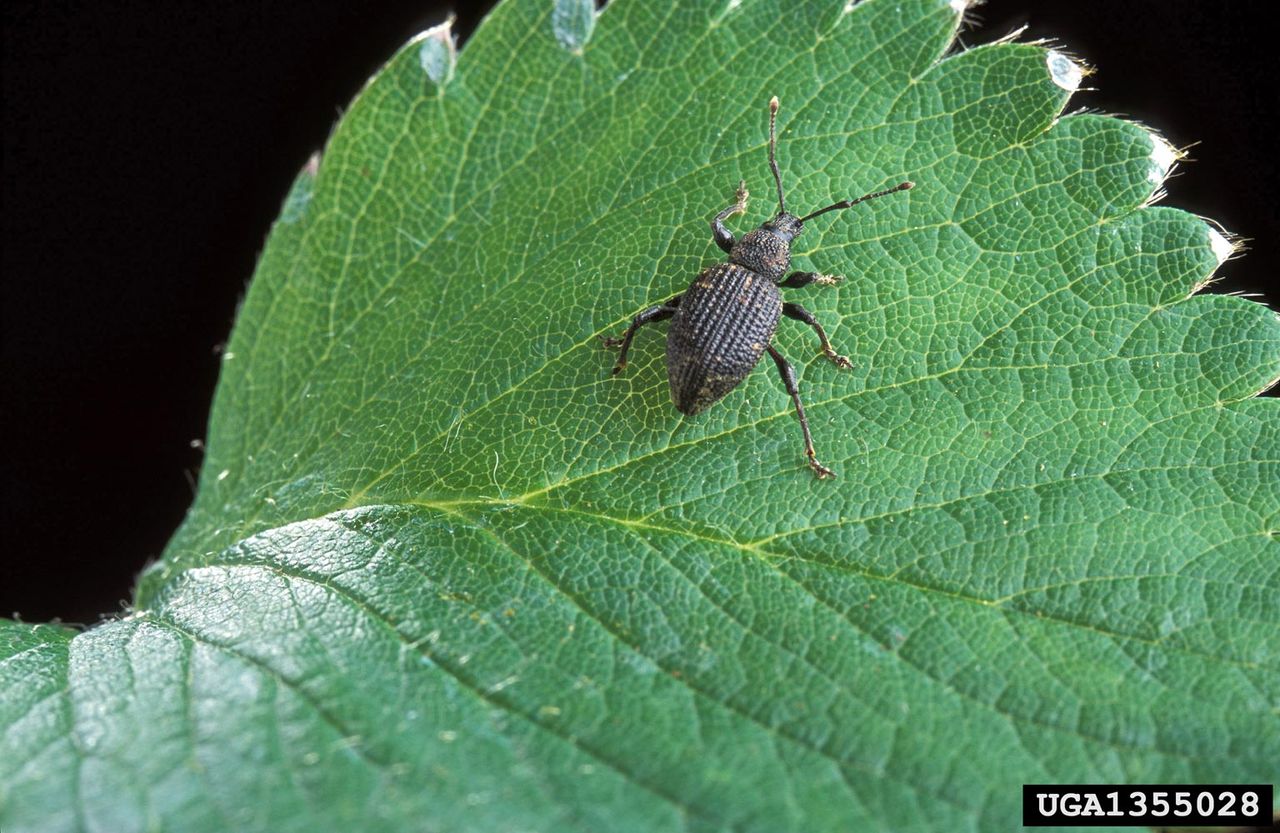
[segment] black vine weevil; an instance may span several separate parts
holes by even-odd
[[[779,211],[772,219],[737,240],[723,224],[728,217],[745,212],[748,195],[744,182],[739,184],[735,203],[718,213],[711,222],[715,243],[730,256],[727,263],[714,264],[701,272],[685,292],[638,314],[620,339],[605,338],[606,346],[622,348],[612,373],[616,376],[626,365],[627,353],[636,330],[646,324],[674,317],[666,343],[666,358],[672,402],[685,415],[697,415],[725,396],[745,378],[766,351],[770,354],[793,401],[802,428],[809,465],[820,479],[835,474],[818,461],[792,366],[770,343],[781,315],[812,326],[820,340],[822,353],[840,368],[853,367],[847,358],[836,353],[823,329],[811,313],[798,304],[783,302],[779,286],[800,288],[811,283],[834,286],[841,278],[810,272],[796,272],[782,279],[790,265],[790,244],[803,230],[803,223],[822,214],[914,187],[908,180],[893,188],[836,203],[799,218],[786,212],[776,153],[776,116],[779,104],[776,96],[770,100],[768,160],[777,187]]]

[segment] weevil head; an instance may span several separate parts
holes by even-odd
[[[766,223],[761,227],[788,243],[803,232],[803,225],[800,219],[789,213],[782,211]]]
[[[779,212],[758,228],[742,236],[730,250],[729,261],[752,271],[777,283],[782,280],[790,266],[790,242],[803,231],[802,220],[786,211],[782,182],[776,159],[776,120],[779,104],[776,95],[769,103],[770,111],[768,153],[769,165],[777,188]]]
[[[776,283],[781,281],[790,267],[790,242],[804,230],[801,221],[789,213],[781,212],[758,228],[740,237],[730,252],[729,261],[767,278]]]
[[[914,183],[907,181],[887,190],[870,193],[855,199],[842,200],[801,217],[797,217],[786,211],[784,190],[776,156],[776,118],[780,103],[775,95],[770,102],[768,157],[769,165],[777,190],[779,212],[775,216],[758,228],[741,237],[730,250],[730,262],[744,267],[777,283],[782,281],[790,266],[790,242],[802,233],[804,222],[831,211],[849,208],[860,203],[912,188]],[[740,213],[745,206],[745,191],[741,191],[735,212]]]

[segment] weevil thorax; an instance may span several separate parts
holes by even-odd
[[[795,216],[783,211],[759,227],[740,237],[729,254],[729,262],[744,267],[777,283],[783,279],[790,267],[790,243],[804,230],[801,221]]]

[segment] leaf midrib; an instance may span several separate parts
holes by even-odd
[[[686,803],[640,778],[617,762],[607,758],[603,752],[582,744],[580,739],[560,732],[464,677],[453,664],[424,650],[420,641],[411,641],[397,629],[390,619],[352,591],[304,569],[255,560],[225,560],[217,563],[185,568],[167,582],[161,592],[185,573],[200,570],[248,568],[270,572],[304,582],[344,599],[394,634],[404,644],[416,650],[481,699],[520,717],[538,729],[546,731],[597,759],[624,777],[688,814],[715,821],[717,816]],[[981,809],[962,805],[949,795],[934,793],[891,772],[854,759],[845,759],[807,739],[767,724],[762,719],[730,701],[719,699],[651,657],[580,603],[574,595],[566,591],[490,529],[464,513],[437,505],[427,507],[458,518],[486,536],[535,571],[583,614],[628,648],[647,658],[696,696],[728,710],[770,734],[817,755],[835,766],[853,799],[867,812],[846,769],[855,770],[869,776],[898,783],[918,794],[937,799],[968,815],[976,816]],[[293,690],[306,702],[313,703],[313,699],[276,671],[230,646],[211,641],[173,622],[162,609],[140,613],[140,620],[172,626],[193,640],[244,659],[263,669],[279,682]],[[331,719],[321,712],[322,718],[346,737],[360,735],[346,730],[336,718]],[[418,503],[402,504],[375,504],[360,508],[401,508],[427,505]],[[1044,725],[1048,729],[1076,735],[1087,740],[1091,738],[1062,728]],[[1015,718],[983,704],[1011,723]],[[352,532],[376,543],[380,542],[364,533],[347,528]],[[371,764],[383,764],[372,756],[362,755]]]
[[[917,591],[1000,611],[1004,615],[1015,614],[1020,618],[1040,623],[1049,622],[1093,633],[1112,640],[1138,643],[1195,658],[1202,661],[1252,670],[1263,666],[1234,658],[1205,654],[1183,646],[1116,631],[1042,612],[1034,613],[975,595],[871,572],[854,565],[813,560],[709,535],[700,532],[571,508],[491,499],[470,499],[453,501],[413,500],[367,504],[357,508],[361,510],[424,508],[457,517],[474,529],[487,535],[522,561],[529,562],[478,517],[463,511],[463,507],[483,507],[487,509],[506,509],[513,508],[576,515],[613,524],[631,531],[644,530],[694,539],[751,554],[769,566],[855,630],[875,639],[792,576],[779,568],[779,564],[792,560],[849,573],[864,579],[909,588]],[[919,673],[962,698],[972,702],[1012,723],[1020,721],[1110,747],[1143,751],[1154,751],[1167,756],[1192,760],[1195,756],[1153,745],[1149,747],[1119,743],[1115,739],[1083,733],[1077,730],[1002,711],[993,703],[986,702],[958,689],[903,657],[899,651],[889,651],[892,655]],[[285,576],[315,583],[346,596],[349,592],[302,569],[286,567],[266,560],[224,559],[203,564],[187,566],[170,577],[156,591],[155,598],[163,598],[166,591],[186,573],[194,570],[243,566],[269,570]],[[644,652],[587,610],[557,583],[534,567],[548,584],[623,643],[644,656]],[[719,704],[736,709],[704,692],[698,692]],[[324,520],[327,514],[289,524]],[[837,763],[856,767],[857,762],[834,759]],[[651,661],[669,671],[659,660],[649,657]],[[773,641],[757,633],[758,637],[778,647]],[[242,542],[227,548],[224,552],[242,546]],[[1059,482],[1077,481],[1083,478],[1070,478]],[[643,535],[636,535],[638,539],[647,544]],[[357,533],[370,540],[376,540],[363,533]],[[884,773],[876,771],[877,776],[889,777]],[[1024,592],[1034,592],[1043,588],[1033,588]],[[765,729],[775,730],[760,722]]]
[[[467,506],[507,508],[512,507],[575,514],[620,525],[632,531],[640,529],[693,538],[755,554],[855,630],[867,633],[776,565],[786,556],[754,546],[660,525],[572,509],[489,500],[466,500],[446,502],[412,501],[364,505],[361,509],[422,507],[457,517],[527,564],[580,611],[629,648],[647,656],[638,646],[599,618],[478,518],[462,510]],[[289,567],[263,560],[221,561],[198,567],[187,567],[168,581],[160,590],[160,594],[184,573],[195,569],[246,568],[265,570],[317,586],[344,599],[416,649],[482,699],[520,717],[538,729],[549,732],[617,772],[628,781],[657,796],[686,815],[694,815],[708,820],[715,817],[644,781],[601,753],[558,731],[460,676],[457,669],[424,651],[419,643],[408,641],[390,619],[350,589],[335,584],[303,568]],[[717,698],[682,675],[676,675],[658,659],[648,658],[696,695],[729,710],[773,735],[807,749],[835,765],[855,801],[860,797],[845,768],[899,783],[918,794],[931,796],[974,818],[981,815],[981,808],[963,806],[947,795],[935,794],[892,773],[871,767],[860,761],[843,759],[803,738],[769,724],[734,703]],[[1021,737],[1016,726],[1021,722],[1111,748],[1150,752],[1191,761],[1200,757],[1154,745],[1142,746],[1124,743],[1024,716],[1001,711],[996,704],[982,701],[940,679],[905,658],[899,651],[889,651],[896,659],[956,695],[1005,720],[1016,737]],[[139,617],[141,621],[161,624],[183,634],[188,639],[227,652],[255,665],[308,703],[342,737],[358,736],[325,710],[311,696],[269,666],[227,645],[210,641],[166,616],[162,609]],[[889,582],[987,607],[994,606],[992,602],[973,596],[872,574],[848,565],[822,565],[844,569],[870,580]],[[1109,638],[1157,644],[1131,635],[1114,633],[1051,616],[1035,616],[1015,608],[1000,608],[1006,614],[1011,611],[1039,621],[1049,620],[1073,627],[1086,628]],[[777,643],[752,630],[718,604],[711,602],[747,631],[777,647]],[[371,766],[386,769],[385,763],[357,748],[357,753]],[[1161,647],[1218,662],[1224,661],[1171,645]],[[360,530],[346,529],[377,544],[383,543]],[[635,536],[652,548],[643,535]]]

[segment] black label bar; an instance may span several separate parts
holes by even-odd
[[[1238,785],[1201,784],[1197,785],[1023,785],[1023,826],[1030,827],[1069,826],[1084,827],[1191,826],[1266,826],[1271,824],[1273,809],[1273,784]]]

